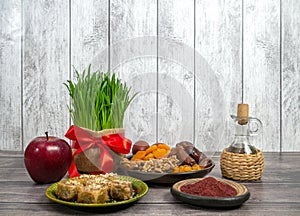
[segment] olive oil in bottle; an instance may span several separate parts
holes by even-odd
[[[256,154],[257,152],[257,148],[252,145],[251,144],[249,140],[250,135],[255,135],[257,131],[253,132],[250,128],[250,124],[253,123],[257,124],[257,130],[262,126],[261,122],[258,119],[249,117],[249,113],[248,104],[238,104],[238,107],[237,116],[231,116],[235,124],[235,132],[233,141],[229,147],[227,149],[228,152],[231,152],[241,154]]]

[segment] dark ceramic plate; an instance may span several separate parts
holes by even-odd
[[[126,170],[127,174],[132,177],[139,179],[143,181],[158,184],[174,184],[174,183],[185,179],[196,178],[201,178],[207,175],[214,168],[215,164],[212,162],[211,166],[208,167],[201,170],[193,171],[189,172],[171,173],[163,173],[145,172],[134,170]]]
[[[203,178],[197,178],[193,179],[190,179],[181,181],[176,183],[172,186],[171,191],[172,195],[177,199],[183,202],[190,204],[204,207],[221,208],[230,208],[237,207],[241,205],[250,198],[250,193],[247,188],[243,185],[229,180],[215,178],[218,180],[228,184],[237,190],[237,195],[233,197],[224,197],[226,198],[218,197],[200,196],[188,194],[188,193],[181,192],[180,187],[186,184],[189,184],[197,182],[200,180],[203,180]]]
[[[120,176],[118,177],[122,180],[131,181],[133,185],[133,187],[136,191],[136,195],[132,198],[127,200],[110,202],[95,204],[90,204],[82,203],[72,202],[61,200],[57,197],[55,193],[57,186],[58,183],[55,183],[48,187],[45,193],[48,198],[54,202],[73,207],[90,208],[114,208],[118,206],[125,205],[137,201],[147,194],[148,190],[148,188],[147,184],[146,184],[140,180],[127,176]]]

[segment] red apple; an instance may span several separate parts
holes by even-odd
[[[58,181],[63,178],[67,171],[71,163],[72,157],[72,151],[70,146],[65,140],[52,136],[48,136],[48,133],[46,131],[46,136],[42,137],[37,137],[32,140],[27,147],[25,151],[24,158],[25,165],[28,172],[31,178],[37,183],[49,183]]]

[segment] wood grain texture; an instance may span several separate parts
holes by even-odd
[[[299,42],[300,34],[300,12],[300,2],[295,0],[291,0],[287,1],[282,1],[282,72],[282,142],[282,151],[300,151],[300,116],[299,114],[300,106],[300,40]]]
[[[23,83],[24,81],[23,96],[23,107],[24,113],[23,117],[24,149],[31,139],[39,135],[43,135],[46,130],[51,135],[63,137],[68,128],[69,121],[69,117],[66,103],[68,94],[63,84],[69,77],[69,20],[68,21],[69,6],[67,1],[60,2],[54,1],[33,1],[24,0],[24,56],[23,62],[24,68]]]
[[[259,140],[253,144],[264,151],[279,151],[280,143],[280,1],[278,0],[258,1],[255,0],[251,1],[245,1],[244,10],[244,23],[243,60],[244,64],[243,79],[243,86],[244,102],[249,104],[249,112],[250,116],[254,116],[260,119],[263,123],[264,128],[263,133],[265,135],[262,140],[258,139]]]
[[[255,182],[256,184],[263,183],[267,183],[274,184],[279,182],[287,184],[300,183],[297,177],[300,172],[300,164],[294,162],[298,160],[299,153],[285,153],[281,155],[277,153],[264,153],[265,161],[265,167],[262,179]],[[22,153],[17,156],[4,154],[0,153],[0,181],[2,185],[5,182],[18,182],[10,184],[17,184],[21,182],[26,182],[31,181],[29,176],[25,168]],[[210,175],[218,178],[222,178],[219,161],[219,157],[220,153],[216,153],[217,156],[213,156],[212,159],[215,163],[215,167],[210,174]],[[27,186],[31,186],[32,182],[30,183],[26,183]],[[293,172],[289,171],[293,169]]]
[[[156,79],[157,66],[156,57],[156,53],[157,41],[155,37],[157,33],[157,11],[156,13],[157,4],[157,0],[143,0],[139,1],[127,0],[120,1],[112,0],[110,8],[110,17],[111,23],[110,36],[111,40],[110,65],[111,72],[116,73],[118,77],[122,79],[127,85],[132,87],[132,93],[138,93],[125,113],[124,124],[126,136],[130,138],[134,142],[143,139],[150,143],[156,142]]]
[[[195,214],[200,215],[284,215],[299,215],[300,211],[300,191],[299,172],[300,168],[299,157],[299,153],[265,153],[265,171],[263,179],[258,182],[250,182],[244,183],[251,193],[250,199],[240,207],[235,209],[214,209],[198,207],[185,204],[177,200],[171,195],[169,187],[154,185],[149,185],[149,191],[142,199],[132,205],[124,206],[123,208],[93,209],[86,209],[70,208],[53,202],[47,199],[44,193],[46,189],[50,184],[37,185],[31,180],[26,171],[22,162],[24,157],[21,153],[17,155],[0,152],[0,182],[2,186],[0,192],[0,215],[22,215],[26,214],[39,215],[58,215],[91,214],[130,215],[191,215]],[[216,166],[210,174],[210,176],[220,177],[221,172],[216,162]],[[219,162],[219,157],[217,156],[212,159]]]
[[[157,100],[158,106],[158,141],[174,146],[179,142],[186,140],[192,142],[194,141],[194,54],[193,50],[194,46],[194,0],[185,1],[175,0],[177,1],[168,0],[158,1],[158,52],[158,96]]]
[[[231,122],[230,115],[236,113],[237,104],[241,102],[242,96],[242,64],[241,60],[242,32],[242,2],[238,0],[224,1],[196,1],[196,15],[195,20],[196,24],[195,41],[196,54],[203,58],[196,58],[196,116],[196,138],[204,151],[220,151],[229,145],[232,140]]]
[[[89,64],[92,64],[92,68],[95,70],[99,69],[103,71],[108,71],[108,33],[109,13],[108,15],[109,7],[109,0],[89,0],[84,2],[84,5],[81,0],[71,1],[71,39],[71,63],[80,73],[85,69],[87,69]]]
[[[272,190],[275,186],[272,184],[257,184],[253,183],[244,185],[252,192],[252,195],[248,202],[248,203],[257,204],[257,206],[259,202],[269,203],[267,202],[280,203],[288,203],[292,200],[299,204],[300,183],[288,184],[284,184],[276,183],[276,190]],[[39,200],[39,203],[50,203],[50,202],[43,192],[46,190],[47,186],[43,185],[38,185],[31,182],[19,182],[15,181],[11,183],[4,183],[5,187],[10,189],[10,191],[4,190],[0,192],[0,203],[5,203],[5,200],[9,200],[9,202],[22,202],[22,200],[26,200],[26,203],[35,203]],[[169,188],[163,187],[150,187],[148,192],[138,204],[154,204],[158,205],[165,204],[171,205],[181,203],[171,195]],[[294,191],[290,195],[289,199],[287,200],[285,191]],[[273,200],[276,195],[276,201]]]
[[[237,215],[247,215],[251,216],[264,215],[269,215],[280,216],[284,214],[288,214],[290,216],[297,216],[300,210],[298,204],[289,203],[287,204],[275,203],[277,204],[260,203],[259,205],[255,204],[251,204],[245,205],[238,209],[224,210],[202,208],[180,203],[172,204],[162,204],[158,205],[150,204],[137,204],[129,206],[121,210],[116,210],[110,209],[110,211],[106,210],[98,210],[94,209],[89,211],[87,210],[85,211],[80,209],[72,208],[68,208],[62,205],[52,204],[37,204],[35,203],[31,204],[23,203],[18,205],[17,210],[14,203],[6,203],[4,204],[0,203],[0,213],[6,215],[23,215],[25,211],[27,214],[34,215],[43,215],[47,216],[54,215],[71,215],[94,214],[104,215],[105,213],[113,216],[124,215],[148,215],[152,216],[161,215],[182,215],[183,213],[189,215],[193,214],[198,215],[228,215],[232,216]],[[12,214],[7,214],[8,211]],[[277,210],[273,210],[276,208]]]
[[[216,0],[175,1],[167,0],[120,0],[111,0],[65,1],[61,2],[41,0],[33,3],[28,0],[2,0],[0,6],[0,150],[22,151],[32,138],[43,134],[47,129],[50,134],[63,137],[70,123],[67,107],[69,99],[66,88],[61,84],[69,79],[73,79],[72,64],[81,72],[91,62],[94,69],[101,68],[104,72],[110,67],[129,85],[133,87],[132,92],[140,92],[126,112],[125,125],[128,136],[134,141],[145,139],[151,143],[159,140],[175,144],[177,137],[189,140],[194,138],[196,146],[205,151],[220,151],[230,143],[232,138],[230,114],[235,114],[237,104],[243,101],[250,104],[250,115],[260,118],[264,124],[263,139],[256,139],[255,145],[265,151],[300,151],[299,138],[299,98],[300,80],[299,65],[300,59],[299,48],[299,2],[295,0],[268,0],[264,1],[254,0],[245,1],[233,0],[224,1]],[[187,50],[179,49],[181,45],[194,46],[195,39],[195,71],[189,68],[193,61]],[[157,54],[180,58],[186,65],[181,65],[169,59],[159,60]],[[165,48],[157,39],[166,39],[179,42]],[[195,105],[181,105],[190,103],[190,97],[195,98]],[[185,126],[179,125],[184,121],[191,124]],[[176,102],[168,94],[173,95],[180,102]],[[175,129],[181,133],[172,133]],[[220,133],[224,136],[219,138]]]
[[[21,23],[22,25],[21,16],[21,0],[15,0],[11,1],[2,1],[0,4],[0,77],[0,126],[1,129],[0,134],[0,150],[13,150],[18,151],[22,150],[22,129],[21,120],[22,116],[21,109],[22,104],[21,97],[21,85],[22,81],[21,74],[21,40],[22,30]]]

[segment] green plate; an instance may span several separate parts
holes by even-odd
[[[58,199],[55,193],[57,186],[58,183],[55,183],[48,187],[45,193],[48,198],[54,202],[73,207],[90,207],[94,208],[105,207],[110,207],[124,205],[129,204],[136,201],[140,199],[145,195],[146,195],[148,191],[148,187],[147,184],[140,180],[127,176],[123,176],[119,175],[120,180],[132,181],[133,187],[136,192],[135,196],[132,198],[127,200],[110,202],[103,203],[97,204],[91,204],[72,202],[66,201]]]

